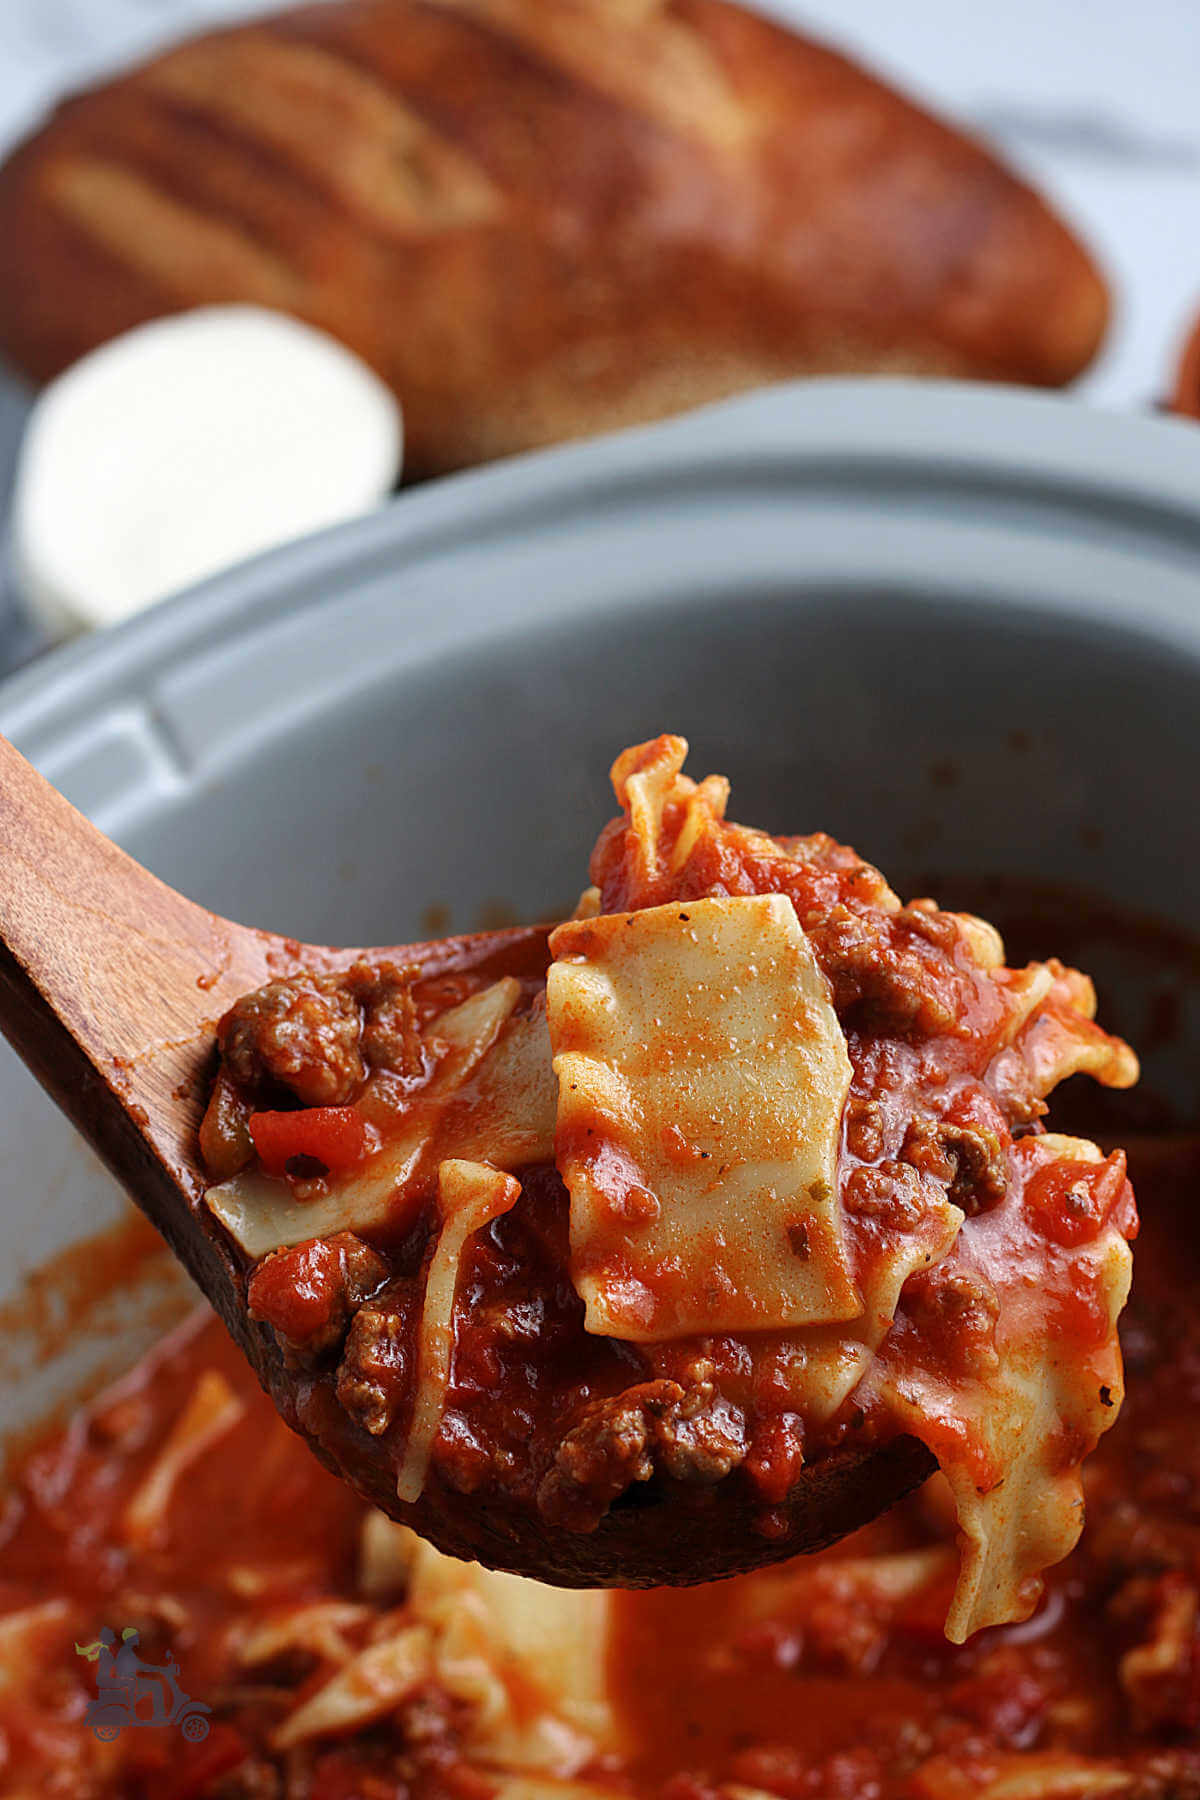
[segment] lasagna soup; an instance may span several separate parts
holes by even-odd
[[[612,770],[620,815],[601,832],[577,913],[508,966],[436,973],[385,961],[277,980],[235,1005],[219,1024],[220,1065],[202,1131],[210,1211],[240,1258],[250,1313],[274,1333],[295,1376],[296,1418],[317,1442],[353,1441],[394,1483],[396,1517],[420,1499],[469,1495],[490,1521],[484,1559],[504,1566],[506,1518],[567,1544],[627,1507],[658,1505],[695,1546],[698,1578],[711,1509],[739,1505],[765,1559],[795,1549],[788,1498],[827,1464],[882,1446],[917,1439],[939,1466],[959,1549],[955,1575],[938,1563],[949,1638],[1030,1616],[1046,1569],[1071,1552],[1082,1527],[1081,1463],[1119,1413],[1123,1389],[1116,1321],[1127,1294],[1136,1217],[1124,1154],[1046,1128],[1047,1096],[1080,1071],[1113,1088],[1136,1080],[1133,1052],[1097,1026],[1091,981],[1056,960],[1007,967],[1000,935],[980,918],[897,897],[878,870],[826,835],[777,838],[726,819],[727,781],[684,775],[685,742],[667,735],[624,752]]]
[[[1123,1417],[1085,1466],[1090,1526],[1026,1623],[984,1630],[957,1648],[941,1628],[957,1565],[953,1500],[942,1476],[842,1545],[780,1567],[686,1591],[563,1591],[446,1558],[356,1498],[283,1423],[212,1316],[182,1329],[125,1382],[24,1460],[3,1517],[0,1547],[0,1794],[42,1800],[1099,1800],[1200,1800],[1200,1449],[1192,1403],[1200,1408],[1200,1241],[1190,1209],[1200,1170],[1200,1140],[1138,1141],[1131,1151],[1146,1219],[1134,1296],[1121,1324],[1130,1384]],[[106,1627],[116,1640],[136,1629],[142,1672],[131,1697],[138,1718],[151,1718],[161,1669],[174,1660],[183,1692],[206,1710],[207,1736],[190,1742],[177,1724],[97,1736],[98,1669],[86,1656]]]

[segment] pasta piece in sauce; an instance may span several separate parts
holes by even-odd
[[[578,915],[551,935],[545,967],[454,989],[394,970],[282,981],[240,1003],[221,1025],[222,1065],[208,1135],[244,1159],[207,1197],[245,1260],[250,1308],[395,1471],[403,1502],[441,1490],[478,1497],[496,1542],[508,1516],[550,1532],[591,1532],[618,1501],[714,1489],[751,1500],[756,1531],[786,1552],[788,1492],[821,1459],[911,1434],[937,1456],[957,1503],[963,1559],[947,1622],[954,1639],[1031,1612],[1044,1570],[1070,1552],[1082,1526],[1081,1464],[1118,1413],[1122,1390],[1115,1324],[1127,1292],[1136,1214],[1123,1160],[1045,1132],[1046,1095],[1073,1072],[1122,1088],[1137,1079],[1136,1057],[1095,1023],[1092,983],[1053,959],[1010,970],[993,927],[919,899],[905,906],[876,869],[826,835],[778,838],[727,821],[728,782],[684,775],[685,742],[669,735],[624,752],[612,770],[621,815],[600,833]],[[482,1166],[502,1202],[455,1236],[439,1196],[440,1170]],[[360,1120],[356,1132],[340,1122],[329,1160],[286,1156],[290,1117],[297,1146],[321,1145],[314,1093]],[[274,1176],[244,1151],[270,1098]],[[340,1165],[345,1143],[364,1145],[358,1166]],[[320,1268],[309,1239],[338,1246]]]

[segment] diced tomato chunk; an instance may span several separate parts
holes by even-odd
[[[248,1302],[251,1316],[269,1323],[293,1344],[304,1344],[318,1337],[334,1325],[344,1296],[343,1271],[336,1240],[314,1240],[269,1257],[254,1270],[248,1285]]]
[[[278,1111],[253,1113],[249,1120],[249,1131],[261,1163],[268,1174],[279,1175],[298,1172],[288,1167],[298,1159],[320,1163],[330,1174],[351,1170],[362,1161],[370,1146],[370,1135],[365,1121],[354,1106],[308,1108],[291,1112]]]
[[[1136,1235],[1137,1219],[1132,1190],[1126,1178],[1124,1153],[1116,1152],[1101,1163],[1057,1161],[1049,1163],[1035,1173],[1026,1190],[1026,1203],[1031,1217],[1045,1236],[1063,1248],[1074,1248],[1092,1241],[1110,1223],[1129,1239]]]
[[[294,1349],[327,1349],[344,1334],[354,1310],[382,1285],[388,1274],[388,1262],[354,1233],[340,1231],[325,1239],[315,1239],[270,1255],[255,1268],[246,1287],[250,1315],[272,1326]]]

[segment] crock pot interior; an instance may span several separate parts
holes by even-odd
[[[1200,670],[1133,625],[1087,625],[1027,607],[846,589],[817,596],[727,594],[658,608],[614,632],[602,616],[560,624],[365,687],[348,703],[261,747],[233,781],[192,789],[172,811],[128,833],[129,847],[175,884],[230,915],[320,941],[387,943],[565,910],[585,883],[589,848],[614,806],[606,770],[620,747],[668,728],[689,736],[693,774],[719,770],[732,778],[731,816],[784,833],[826,829],[880,864],[901,892],[931,891],[948,906],[974,898],[977,877],[998,874],[1079,888],[1200,933],[1200,886],[1185,875],[1200,859],[1200,832],[1190,773],[1200,768]],[[1154,1073],[1200,1116],[1196,1074],[1183,1057]]]
[[[1061,521],[1009,493],[960,496],[952,481],[882,495],[835,474],[809,503],[791,468],[769,480],[749,459],[742,484],[720,471],[662,509],[652,481],[587,508],[586,557],[571,511],[529,527],[509,489],[545,493],[548,462],[438,487],[440,555],[405,566],[422,504],[310,555],[305,548],[219,596],[229,630],[207,626],[199,594],[163,625],[153,670],[154,621],[133,630],[123,655],[81,657],[21,697],[26,730],[63,755],[81,783],[106,784],[104,755],[148,763],[147,799],[100,820],[159,875],[220,912],[317,941],[375,945],[563,911],[585,883],[588,849],[614,807],[606,769],[624,745],[669,729],[691,739],[691,772],[722,771],[733,780],[732,816],[784,833],[826,829],[881,865],[901,893],[931,892],[946,905],[975,903],[981,875],[1065,886],[1200,935],[1200,822],[1194,794],[1200,763],[1200,652],[1194,624],[1200,530],[1177,492],[1172,513],[1111,509],[1081,475]],[[6,1161],[10,1252],[0,1303],[31,1267],[120,1216],[125,1204],[6,1050],[0,1049],[0,1152]],[[1129,1033],[1176,1124],[1200,1121],[1200,970],[1185,954],[1172,967],[1131,954],[1098,962],[1104,1020]],[[895,426],[909,440],[913,408],[954,447],[972,407],[988,444],[998,419],[1018,446],[1064,435],[1068,408],[947,389],[930,400],[896,391]],[[77,1357],[65,1386],[59,1363],[0,1385],[0,1433],[29,1419],[82,1378]],[[443,515],[499,492],[513,544],[459,543]],[[1132,425],[1189,494],[1190,446],[1164,426]],[[721,417],[791,437],[787,391]],[[871,391],[855,428],[873,443],[889,412]],[[1108,420],[1067,448],[1073,480]],[[192,754],[156,770],[158,728]],[[1168,984],[1173,1031],[1146,1030]],[[600,446],[555,460],[554,466],[592,467]],[[87,734],[92,701],[104,751],[93,754]]]
[[[1001,871],[1085,884],[1200,929],[1200,886],[1183,879],[1200,846],[1200,825],[1191,797],[1200,757],[1200,669],[1133,625],[1078,623],[1015,604],[1000,607],[846,590],[794,602],[787,594],[684,598],[614,632],[602,617],[564,622],[363,686],[350,701],[262,744],[233,777],[185,792],[171,811],[126,832],[126,845],[171,882],[228,914],[328,942],[392,942],[420,936],[435,905],[454,929],[469,929],[500,907],[536,918],[574,900],[598,826],[614,811],[607,767],[622,746],[669,728],[690,737],[692,773],[721,769],[733,779],[732,814],[777,831],[830,830],[893,873]]]

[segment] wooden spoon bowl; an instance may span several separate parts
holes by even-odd
[[[753,1528],[756,1505],[728,1482],[707,1490],[656,1488],[652,1500],[619,1502],[591,1535],[552,1529],[533,1515],[452,1490],[433,1473],[418,1502],[407,1506],[395,1496],[395,1472],[375,1441],[340,1408],[328,1377],[302,1375],[286,1366],[273,1332],[247,1314],[245,1261],[202,1201],[208,1183],[196,1136],[215,1063],[215,1023],[236,999],[266,982],[304,970],[333,971],[361,958],[417,966],[425,976],[454,971],[532,972],[545,965],[548,927],[535,926],[363,952],[308,945],[223,920],[166,886],[97,831],[7,743],[0,738],[0,1030],[150,1219],[217,1311],[286,1421],[305,1436],[318,1457],[376,1506],[410,1526],[442,1551],[566,1586],[692,1584],[821,1548],[862,1525],[916,1486],[934,1467],[930,1454],[912,1438],[824,1459],[805,1472],[781,1511],[787,1527],[768,1539]]]

